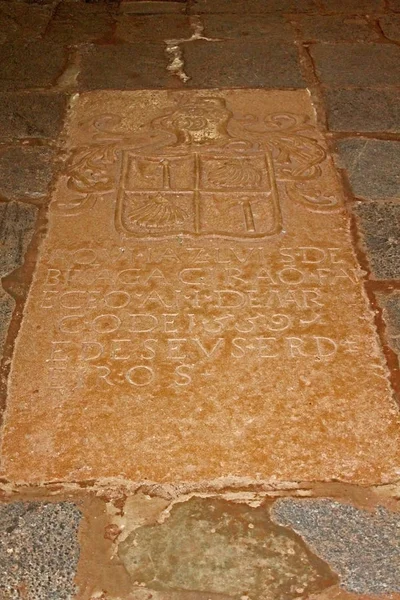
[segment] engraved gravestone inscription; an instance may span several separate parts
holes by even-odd
[[[340,186],[322,138],[315,127],[307,92],[224,91],[191,92],[90,92],[75,99],[65,133],[68,159],[51,204],[49,229],[26,310],[11,376],[10,395],[3,434],[4,476],[25,482],[109,478],[199,485],[206,479],[232,483],[339,479],[352,482],[387,481],[396,469],[396,413],[354,254]]]

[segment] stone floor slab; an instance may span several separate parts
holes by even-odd
[[[13,199],[20,200],[31,198],[40,199],[47,195],[52,178],[55,166],[55,152],[54,148],[43,146],[8,146],[0,149],[0,199],[5,200]]]
[[[324,94],[327,105],[328,126],[332,131],[355,132],[400,132],[400,98],[397,90],[388,90],[366,88],[350,89],[334,89],[326,89]],[[367,168],[364,175],[370,173]]]
[[[2,109],[0,115],[0,135],[3,141],[8,139],[12,140],[29,138],[50,139],[55,139],[60,132],[64,115],[66,111],[67,103],[67,97],[61,94],[53,93],[40,93],[13,92],[9,93],[0,93],[0,101]]]
[[[325,480],[365,483],[390,481],[398,475],[397,410],[393,403],[387,375],[350,240],[349,222],[334,165],[317,130],[308,92],[228,91],[186,91],[95,92],[76,97],[66,132],[69,163],[59,179],[50,212],[48,237],[42,249],[12,365],[2,448],[2,476],[17,482],[114,480],[200,486],[214,481],[223,486]]]
[[[386,293],[381,293],[377,295],[378,301],[383,310],[383,314],[387,329],[387,338],[392,349],[398,356],[400,363],[400,293],[398,292]]]

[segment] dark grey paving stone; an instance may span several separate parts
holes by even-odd
[[[42,198],[48,193],[53,174],[55,162],[55,151],[51,148],[40,146],[12,146],[0,150],[0,198],[9,199]]]
[[[165,52],[165,44],[161,43],[140,43],[115,46],[92,46],[85,48],[82,54],[82,61],[78,84],[81,89],[131,89],[176,87],[176,79],[165,70],[168,62]]]
[[[122,0],[120,7],[121,11],[124,12],[134,14],[157,14],[180,13],[184,12],[186,7],[186,3],[181,1],[176,2],[167,0],[163,1],[164,0]]]
[[[400,142],[354,138],[338,141],[339,154],[341,163],[347,169],[351,186],[355,196],[370,199],[400,199]]]
[[[78,2],[61,2],[57,7],[53,18],[46,32],[45,38],[59,44],[76,44],[106,40],[109,40],[112,33],[116,15],[116,9],[115,5],[106,3],[100,3],[90,4]]]
[[[317,8],[316,0],[226,0],[194,0],[190,9],[191,13],[238,13],[259,14],[275,12],[314,12]]]
[[[241,15],[239,19],[237,14],[205,14],[201,16],[204,26],[204,30],[207,37],[224,39],[249,37],[247,38],[253,38],[262,37],[265,41],[273,39],[279,39],[291,42],[294,40],[294,30],[282,15],[277,14],[249,15],[247,14]]]
[[[79,547],[77,535],[81,514],[76,505],[68,502],[53,503],[39,502],[19,502],[0,505],[0,561],[2,573],[0,580],[0,597],[5,600],[70,600],[76,591],[74,580],[79,554]]]
[[[378,12],[384,10],[385,6],[384,0],[322,0],[322,6],[326,11],[337,12],[342,12],[354,14],[361,14]]]
[[[400,204],[392,203],[379,203],[377,202],[365,203],[360,202],[353,208],[357,216],[363,240],[373,276],[377,279],[400,279]]]
[[[118,17],[118,22],[116,30],[116,36],[118,41],[123,41],[132,43],[139,42],[158,42],[171,39],[186,39],[190,38],[193,32],[189,23],[189,19],[186,15],[172,14],[164,14],[161,19],[158,15],[139,15],[125,14]]]
[[[4,290],[0,288],[0,359],[3,358],[4,349],[4,345],[7,337],[8,330],[11,320],[14,309],[16,304],[13,298],[7,294]]]
[[[265,507],[253,508],[220,500],[195,498],[174,506],[168,518],[161,524],[139,527],[119,545],[119,557],[133,581],[152,590],[174,590],[177,594],[190,591],[194,593],[195,597],[232,599],[239,600],[245,596],[251,598],[273,598],[277,600],[289,600],[298,598],[300,588],[305,597],[331,586],[337,580],[324,563],[311,554],[297,536],[273,524]]]
[[[341,586],[351,592],[363,594],[381,594],[400,591],[400,513],[390,512],[381,506],[372,511],[361,510],[348,504],[343,504],[329,499],[307,500],[281,499],[276,502],[272,511],[273,520],[281,525],[289,527],[302,536],[311,549],[327,562],[340,576]]]
[[[55,139],[60,132],[67,106],[67,97],[61,94],[28,92],[12,92],[10,93],[0,93],[0,103],[1,107],[0,116],[0,136],[1,140],[8,139],[38,138],[43,139]]]
[[[278,89],[291,88],[304,88],[305,84],[300,71],[299,60],[296,47],[282,42],[268,43],[259,40],[243,39],[236,39],[220,42],[205,42],[201,41],[182,44],[185,64],[185,72],[191,78],[187,86],[208,88],[217,87],[258,87]]]
[[[64,47],[44,41],[40,40],[28,43],[21,41],[10,44],[3,44],[0,48],[0,90],[24,89],[36,87],[48,87],[52,85],[61,74],[66,64],[67,52]]]
[[[390,39],[397,41],[400,41],[400,15],[394,14],[390,15],[383,16],[379,21],[380,25],[385,36]]]
[[[400,95],[398,90],[381,90],[361,88],[355,89],[334,89],[325,90],[324,94],[328,111],[328,126],[331,131],[366,132],[400,132]]]
[[[377,40],[378,35],[369,24],[367,20],[363,17],[352,17],[345,15],[330,15],[326,16],[310,15],[303,15],[299,20],[300,29],[304,41],[323,41],[327,42],[342,41],[360,41],[364,42]]]
[[[387,329],[387,335],[390,346],[400,359],[400,292],[392,292],[394,293],[387,294],[381,293],[377,295],[378,301],[383,310],[383,314]]]
[[[9,42],[18,38],[25,40],[36,39],[44,32],[52,14],[51,6],[40,6],[36,4],[30,4],[14,2],[0,2],[0,44]]]
[[[400,46],[388,44],[339,44],[318,44],[311,46],[311,53],[316,63],[317,73],[321,81],[325,84],[338,87],[347,86],[369,87],[391,85],[400,85]]]

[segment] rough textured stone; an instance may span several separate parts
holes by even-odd
[[[137,528],[119,547],[119,556],[129,573],[133,582],[157,590],[192,591],[211,594],[220,594],[224,597],[240,599],[244,596],[266,600],[288,600],[297,598],[300,593],[307,595],[320,591],[334,583],[336,578],[324,564],[311,554],[297,536],[289,535],[284,529],[273,524],[265,507],[252,509],[244,505],[235,505],[221,500],[193,498],[187,502],[174,506],[168,518],[163,523]]]
[[[28,43],[20,41],[10,44],[3,44],[0,48],[0,89],[4,90],[39,87],[48,87],[52,85],[61,74],[66,64],[66,49],[61,46],[43,41],[40,40]]]
[[[383,313],[387,328],[387,334],[390,345],[392,347],[393,351],[397,353],[400,360],[400,292],[392,292],[394,293],[387,294],[381,293],[377,295],[380,306],[383,308]]]
[[[400,0],[388,0],[389,7],[395,12],[400,12]]]
[[[4,423],[2,476],[20,483],[116,478],[138,483],[148,481],[162,485],[181,484],[180,489],[202,489],[206,480],[223,486],[337,480],[361,484],[391,482],[398,472],[398,418],[378,341],[353,250],[342,191],[316,122],[308,91],[233,90],[104,92],[80,94],[70,111],[65,149],[69,157],[50,206],[48,235],[41,251],[14,354]]]
[[[385,36],[388,38],[398,41],[400,41],[400,15],[387,15],[381,18],[379,22]]]
[[[350,505],[326,499],[316,500],[303,500],[283,499],[276,502],[272,511],[273,520],[281,525],[292,527],[295,532],[302,536],[311,549],[327,562],[330,567],[340,575],[341,585],[350,591],[365,594],[383,594],[393,592],[400,592],[400,513],[390,512],[381,506],[372,511],[362,510]]]
[[[316,10],[317,6],[315,0],[222,0],[194,0],[190,8],[192,13],[222,13],[259,14],[275,12],[307,12]]]
[[[15,300],[10,296],[0,287],[0,359],[3,357],[4,345],[7,337],[8,331],[12,316],[15,306]]]
[[[59,94],[49,93],[33,93],[15,92],[13,93],[0,93],[0,102],[1,106],[0,119],[0,135],[2,140],[6,139],[10,140],[28,138],[55,139],[59,135],[67,105],[67,97]]]
[[[322,0],[322,6],[326,11],[350,13],[355,14],[364,14],[366,13],[383,11],[385,8],[384,0],[358,0],[356,1],[352,0]]]
[[[184,12],[186,7],[185,3],[181,2],[174,2],[169,0],[165,1],[152,0],[148,1],[144,0],[123,0],[121,4],[121,10],[125,12],[136,14],[156,14],[177,13]]]
[[[79,510],[74,504],[66,502],[55,503],[35,502],[19,502],[0,505],[0,561],[2,574],[0,580],[0,595],[3,600],[18,600],[22,598],[29,600],[69,600],[75,592],[74,578],[79,555],[77,532],[81,516]]]
[[[345,85],[370,87],[388,85],[400,85],[400,47],[388,44],[361,44],[319,44],[311,46],[311,52],[315,60],[318,74],[323,83],[338,87]]]
[[[349,138],[338,142],[340,161],[347,170],[354,196],[370,199],[400,199],[400,142],[395,141]]]
[[[300,28],[302,35],[303,41],[324,41],[328,42],[335,41],[373,41],[377,39],[378,35],[363,17],[351,17],[344,15],[323,16],[311,15],[313,16],[303,15],[299,21]]]
[[[59,44],[77,44],[89,42],[99,42],[109,40],[112,33],[116,15],[116,9],[114,9],[112,4],[95,4],[75,3],[62,3],[58,5],[54,16],[46,32],[46,39],[53,41]]]
[[[165,45],[160,42],[159,44],[141,43],[119,46],[90,46],[83,53],[81,70],[79,78],[79,85],[81,89],[103,89],[112,88],[119,89],[158,88],[176,86],[177,79],[168,73],[166,68],[168,61],[165,52]]]
[[[400,204],[391,203],[358,203],[354,209],[359,218],[361,230],[367,251],[367,255],[374,275],[377,279],[396,279],[400,278]]]
[[[39,198],[44,196],[48,193],[54,170],[55,153],[54,149],[41,146],[16,146],[0,149],[0,198],[7,199],[21,199],[30,197]]]
[[[161,18],[155,15],[134,16],[130,14],[126,14],[119,17],[116,32],[117,39],[133,43],[144,41],[162,41],[172,39],[188,39],[192,34],[192,30],[190,26],[188,17],[184,15],[172,15],[166,14]]]
[[[211,15],[205,14],[200,17],[204,25],[204,32],[207,37],[224,39],[231,38],[238,38],[247,37],[252,38],[262,37],[266,42],[272,39],[280,39],[285,40],[290,43],[294,38],[294,31],[288,22],[280,15],[249,15],[247,14],[241,15],[239,19],[237,14],[215,14]]]
[[[184,71],[191,78],[187,85],[195,87],[238,87],[293,88],[306,87],[301,74],[297,50],[294,45],[288,45],[281,42],[269,43],[260,40],[244,39],[235,39],[222,42],[207,42],[201,41],[182,44],[184,59]]]
[[[18,38],[26,40],[37,38],[44,32],[51,16],[51,8],[48,6],[41,6],[29,4],[22,4],[14,2],[0,2],[0,44],[7,43]]]
[[[327,105],[328,126],[332,131],[365,132],[400,132],[400,97],[397,90],[390,90],[358,88],[359,89],[329,89],[324,92]]]

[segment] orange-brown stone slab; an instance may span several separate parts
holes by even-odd
[[[25,312],[12,367],[3,435],[2,476],[17,482],[74,481],[114,478],[136,482],[180,483],[200,487],[206,480],[220,485],[335,480],[362,483],[388,482],[398,476],[397,413],[354,254],[340,185],[323,140],[317,130],[308,92],[222,91],[184,91],[92,92],[75,98],[65,134],[69,158],[51,203],[48,231]]]

